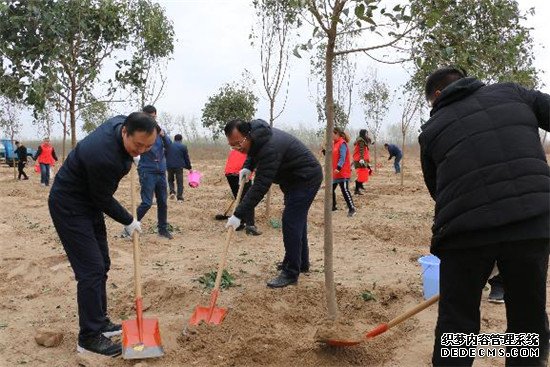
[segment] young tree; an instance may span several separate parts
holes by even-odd
[[[325,180],[325,239],[324,244],[325,262],[325,284],[327,292],[327,304],[330,319],[336,319],[338,315],[334,283],[333,264],[333,243],[331,202],[332,198],[332,132],[334,125],[334,89],[333,68],[335,59],[342,56],[358,52],[367,53],[395,45],[411,31],[411,17],[407,13],[407,6],[403,7],[399,4],[390,10],[380,7],[378,2],[370,0],[295,0],[297,6],[302,7],[304,20],[314,26],[313,37],[325,43],[326,47],[324,56],[326,109],[327,121],[326,131]],[[339,39],[351,35],[357,38],[380,41],[380,44],[361,45],[343,49],[337,47]],[[311,41],[300,48],[304,50],[312,49]],[[389,38],[384,41],[381,36],[385,27]],[[375,11],[379,16],[375,18]],[[297,48],[294,53],[299,54]]]
[[[174,31],[172,22],[168,19],[162,6],[149,0],[138,0],[130,2],[129,21],[129,26],[133,35],[131,43],[133,55],[131,60],[121,60],[118,65],[126,70],[120,70],[117,74],[117,79],[121,81],[122,86],[130,88],[131,98],[139,110],[146,104],[155,104],[163,93],[166,80],[165,74],[168,61],[173,53],[174,45]]]
[[[406,158],[405,150],[406,144],[406,137],[412,127],[415,126],[416,122],[420,121],[422,110],[423,99],[422,94],[411,92],[404,96],[404,100],[402,104],[402,112],[400,126],[402,141],[401,148],[403,155],[401,163],[401,187],[404,183],[404,166]]]
[[[389,109],[392,99],[390,89],[387,83],[379,78],[376,71],[372,71],[369,76],[363,79],[359,93],[360,101],[363,107],[367,127],[369,133],[372,137],[374,145],[374,170],[377,171],[378,153],[378,149],[377,145],[383,123]]]
[[[82,130],[88,134],[95,130],[99,126],[108,119],[111,114],[108,103],[101,101],[96,101],[90,101],[86,107],[82,109],[80,116],[83,122]]]
[[[253,4],[256,10],[256,15],[258,20],[258,24],[255,37],[259,37],[259,43],[260,59],[262,78],[262,84],[269,103],[270,116],[269,119],[270,126],[274,126],[274,122],[283,112],[286,105],[286,98],[288,95],[288,86],[289,40],[293,27],[291,22],[287,21],[288,16],[296,16],[292,13],[288,2],[277,0],[254,0]],[[276,100],[285,85],[286,79],[285,98],[284,102],[277,111],[276,109]],[[270,219],[271,203],[271,188],[266,195],[266,218]]]
[[[538,81],[537,71],[533,64],[533,41],[529,28],[524,25],[524,20],[535,11],[532,9],[525,13],[520,12],[517,0],[462,0],[458,5],[456,0],[411,0],[411,11],[418,20],[418,27],[411,37],[411,56],[415,63],[415,69],[410,85],[420,91],[422,90],[427,76],[440,66],[451,65],[465,69],[469,74],[489,83],[508,81],[519,83],[527,87],[535,87]]]
[[[0,90],[17,87],[17,95],[37,110],[44,109],[47,100],[61,99],[68,107],[72,147],[76,145],[77,138],[76,129],[77,114],[82,105],[86,104],[92,91],[99,81],[99,77],[103,64],[117,50],[123,50],[138,36],[129,20],[132,16],[132,11],[127,2],[121,2],[97,0],[68,0],[52,1],[32,0],[26,1],[9,0],[0,6],[0,48],[3,65],[0,77]],[[143,43],[146,50],[154,49],[161,42]],[[136,73],[145,65],[135,63],[132,70]],[[120,62],[116,65],[121,68],[126,63]],[[115,73],[115,79],[123,74]],[[137,82],[137,78],[130,81]]]
[[[247,85],[238,85],[236,83],[223,85],[215,95],[209,97],[207,102],[202,110],[202,122],[203,126],[211,130],[214,139],[219,138],[220,134],[223,134],[223,129],[226,123],[233,119],[241,119],[247,121],[251,120],[254,116],[258,99]]]

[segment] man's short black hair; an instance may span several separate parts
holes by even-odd
[[[18,145],[21,143],[19,141],[15,141],[15,144]]]
[[[439,90],[441,91],[450,84],[457,80],[461,79],[467,76],[465,71],[452,67],[445,67],[437,70],[431,73],[428,77],[426,81],[425,88],[425,96],[427,100],[431,99],[436,91]]]
[[[231,133],[232,133],[234,129],[236,129],[242,134],[246,136],[250,135],[251,127],[250,123],[240,119],[235,119],[230,121],[226,124],[224,128],[224,132],[227,138]]]
[[[177,134],[174,136],[174,140],[177,141],[182,141],[182,136],[181,134]]]
[[[126,127],[126,131],[128,135],[133,135],[134,132],[145,132],[149,134],[153,133],[155,131],[160,132],[160,128],[154,119],[146,113],[142,112],[132,112],[125,120],[122,126]]]
[[[142,108],[142,112],[144,112],[150,114],[156,114],[157,112],[156,108],[152,105],[147,105]]]

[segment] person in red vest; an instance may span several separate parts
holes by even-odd
[[[231,149],[226,162],[225,171],[225,175],[230,186],[233,195],[236,199],[239,187],[239,173],[243,167],[245,161],[247,157],[247,155],[234,149]],[[255,225],[255,218],[254,209],[252,209],[249,215],[245,218],[243,218],[243,223],[236,230],[238,231],[244,228],[246,234],[256,236],[262,234]],[[244,198],[251,185],[251,180],[245,183],[242,196]]]
[[[54,147],[50,143],[50,138],[44,138],[42,143],[39,147],[34,157],[34,158],[38,163],[40,167],[41,179],[41,186],[49,186],[50,172],[50,167],[53,166],[58,159],[56,155]]]
[[[333,211],[337,210],[336,203],[336,196],[335,191],[337,186],[340,186],[343,195],[348,207],[348,217],[351,217],[355,215],[356,211],[351,194],[349,190],[349,182],[351,174],[350,151],[348,147],[349,139],[348,135],[340,127],[335,127],[333,131],[333,192]]]
[[[363,195],[360,189],[365,190],[363,184],[367,182],[369,178],[369,174],[368,163],[370,162],[370,158],[368,145],[369,145],[371,141],[367,134],[367,130],[361,129],[357,138],[354,145],[354,151],[353,156],[354,166],[356,170],[357,174],[357,178],[355,182],[355,188],[354,195]]]

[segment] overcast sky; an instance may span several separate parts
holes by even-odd
[[[173,59],[168,66],[166,91],[156,105],[159,112],[168,112],[174,115],[184,114],[188,119],[194,117],[200,120],[202,109],[209,96],[215,93],[225,83],[239,80],[244,69],[249,70],[257,81],[261,81],[259,54],[257,49],[250,46],[249,35],[256,19],[250,0],[159,0],[174,23],[176,41]],[[306,55],[301,59],[292,56],[290,62],[290,87],[286,109],[276,124],[286,126],[299,125],[319,127],[314,103],[310,97],[312,93],[309,60]],[[536,15],[529,20],[527,26],[534,28],[533,32],[536,67],[544,71],[541,78],[545,84],[544,91],[550,92],[550,56],[548,50],[542,46],[550,44],[550,0],[518,0],[522,10],[536,7]],[[358,79],[362,78],[369,66],[377,68],[380,76],[388,82],[392,88],[397,88],[407,81],[408,75],[400,65],[391,66],[369,62],[366,57],[358,55]],[[351,116],[351,127],[361,129],[364,125],[360,106],[357,102]],[[268,119],[269,115],[268,105],[265,98],[260,97],[257,114],[258,118]],[[27,122],[23,136],[27,138],[36,138],[36,131]],[[390,122],[397,122],[399,114],[398,106],[394,105],[388,118]],[[263,96],[261,86],[258,82],[254,88],[257,96]],[[84,135],[79,129],[79,138]],[[55,135],[59,135],[61,131],[57,129]]]

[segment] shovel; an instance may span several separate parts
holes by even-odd
[[[214,287],[210,299],[210,304],[208,307],[196,306],[194,311],[189,321],[189,324],[194,326],[198,325],[202,322],[209,324],[219,325],[223,320],[227,312],[227,308],[220,308],[216,307],[216,304],[219,293],[223,270],[224,270],[227,258],[228,249],[232,236],[235,231],[234,227],[229,227],[227,233],[226,240],[219,264]],[[239,189],[235,200],[238,204],[241,198],[244,186],[244,180],[240,180]]]
[[[362,337],[355,339],[346,340],[346,339],[335,337],[320,341],[329,345],[343,347],[354,346],[383,333],[427,308],[439,300],[439,294],[438,294],[425,301],[387,323],[382,323],[367,333]]]
[[[225,220],[229,218],[228,214],[230,210],[234,203],[235,203],[236,199],[233,199],[230,203],[229,205],[223,214],[216,214],[215,216],[215,220]]]
[[[134,276],[136,299],[136,319],[132,320],[127,320],[122,322],[122,355],[124,359],[135,359],[156,358],[164,355],[164,351],[161,342],[159,327],[157,319],[143,319],[142,293],[140,255],[139,234],[135,230],[132,235],[133,243]],[[135,172],[136,168],[132,166],[131,173],[131,197],[132,213],[135,219],[137,217],[135,190]]]

